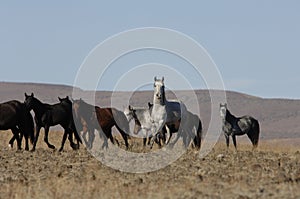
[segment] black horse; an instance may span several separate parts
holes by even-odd
[[[260,128],[259,123],[257,120],[250,116],[246,116],[240,117],[238,118],[231,114],[229,110],[227,109],[227,105],[226,103],[224,104],[220,104],[220,111],[221,117],[223,121],[223,127],[222,129],[224,133],[226,141],[227,147],[228,149],[229,145],[229,136],[232,136],[232,139],[236,150],[237,150],[236,143],[236,136],[247,134],[248,137],[251,141],[254,149],[257,147],[259,139]]]
[[[50,149],[55,149],[55,146],[49,143],[48,139],[48,135],[50,127],[56,125],[61,125],[64,129],[64,133],[61,145],[60,151],[62,151],[67,137],[69,135],[70,146],[75,150],[79,148],[79,144],[78,142],[82,142],[76,130],[73,119],[72,110],[72,103],[68,97],[64,98],[59,98],[60,102],[56,104],[50,105],[51,104],[42,103],[41,101],[34,97],[34,94],[28,95],[25,92],[25,102],[24,102],[26,106],[29,110],[33,110],[35,114],[36,130],[36,135],[32,150],[35,150],[41,128],[44,126],[45,132],[44,140]],[[78,143],[74,144],[72,135],[73,131]]]
[[[29,150],[28,138],[30,138],[31,142],[35,141],[34,140],[34,125],[32,117],[29,111],[26,109],[24,104],[16,100],[13,100],[0,104],[0,130],[7,130],[11,129],[13,136],[9,142],[9,145],[12,149],[14,140],[17,140],[18,149],[20,150],[21,148],[21,144],[22,138],[24,135],[25,139],[25,150]]]

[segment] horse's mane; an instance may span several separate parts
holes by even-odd
[[[225,120],[230,123],[238,119],[238,118],[233,115],[227,108],[226,110],[226,115]]]

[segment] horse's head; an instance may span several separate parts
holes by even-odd
[[[133,118],[134,120],[135,111],[130,105],[126,108],[125,107],[124,113],[129,123]]]
[[[73,100],[72,108],[73,112],[73,116],[76,116],[74,118],[78,119],[79,113],[80,104],[80,100]]]
[[[61,103],[70,104],[68,105],[72,104],[72,103],[68,96],[64,97],[66,98],[62,98],[58,97],[58,98],[60,102]]]
[[[164,77],[161,78],[163,79],[157,79],[155,76],[154,81],[154,98],[153,102],[156,103],[164,104],[165,102],[165,90],[164,81]]]
[[[222,104],[221,102],[220,107],[220,115],[222,119],[225,119],[227,111],[227,104],[226,103]]]
[[[27,93],[25,93],[25,99],[24,103],[27,109],[29,110],[33,109],[34,104],[36,100],[36,98],[35,98],[33,93],[30,94],[32,95],[27,95]]]

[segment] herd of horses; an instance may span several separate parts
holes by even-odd
[[[166,99],[165,93],[164,78],[158,80],[155,76],[154,81],[154,86],[153,103],[148,102],[148,106],[144,107],[134,107],[130,105],[123,111],[118,110],[115,108],[104,108],[86,103],[83,99],[72,100],[68,97],[62,98],[58,97],[60,103],[52,104],[43,103],[32,94],[25,93],[25,100],[23,103],[16,100],[13,100],[0,104],[0,130],[12,130],[13,136],[9,142],[11,149],[15,140],[17,141],[17,148],[21,150],[21,143],[24,136],[25,140],[25,150],[29,150],[29,145],[28,141],[30,140],[33,146],[31,150],[35,151],[41,128],[44,128],[44,141],[51,150],[56,147],[48,141],[48,136],[50,127],[56,125],[60,125],[64,130],[61,146],[59,151],[62,151],[67,137],[73,150],[79,149],[79,145],[84,142],[88,150],[92,148],[95,138],[95,129],[103,141],[101,148],[108,148],[108,139],[114,144],[119,141],[112,136],[112,128],[116,127],[125,143],[126,149],[128,149],[129,145],[128,141],[132,135],[143,137],[143,143],[145,147],[148,143],[152,149],[154,142],[160,147],[167,145],[173,146],[181,137],[185,148],[191,145],[200,150],[202,135],[203,137],[201,119],[195,114],[189,111],[184,103],[178,100],[172,100]],[[257,120],[250,116],[245,116],[238,118],[231,114],[227,107],[227,104],[220,104],[220,113],[223,123],[223,129],[228,149],[230,136],[231,136],[236,150],[236,136],[247,134],[253,145],[253,149],[257,147],[259,139],[259,124]],[[134,119],[134,124],[133,134],[130,133],[129,123]],[[176,138],[171,141],[172,135],[176,133]],[[35,112],[32,118],[31,111]],[[76,143],[73,141],[75,137]]]

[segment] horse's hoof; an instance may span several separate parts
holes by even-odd
[[[11,149],[13,149],[13,145],[11,144],[10,144],[7,146]]]
[[[59,152],[62,152],[63,150],[63,148],[61,148],[60,147]]]
[[[55,149],[55,146],[53,145],[49,145],[47,146],[51,149]]]
[[[71,148],[74,150],[78,150],[80,146],[79,144],[71,144]]]
[[[34,148],[30,150],[30,152],[34,152],[36,150]]]

